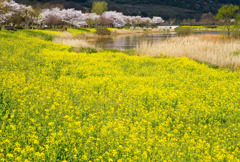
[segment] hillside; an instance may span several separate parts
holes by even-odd
[[[107,0],[109,4],[109,10],[116,10],[124,13],[130,15],[155,16],[161,16],[165,19],[172,18],[182,19],[187,18],[194,18],[198,19],[202,13],[206,13],[210,12],[215,14],[219,8],[224,4],[229,4],[229,3],[233,4],[240,5],[240,0],[183,0],[179,1],[175,0],[130,0],[132,1],[126,0]],[[74,8],[79,9],[85,11],[89,11],[93,0],[59,0],[61,1],[53,0],[16,0],[17,2],[34,5],[40,5],[41,7],[56,6],[66,8]]]

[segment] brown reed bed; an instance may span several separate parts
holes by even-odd
[[[141,56],[163,56],[180,57],[184,56],[202,62],[206,62],[217,66],[222,68],[226,67],[231,69],[240,67],[240,41],[235,39],[229,38],[225,36],[221,35],[214,35],[209,34],[205,35],[193,35],[186,37],[177,37],[152,43],[147,42],[143,41],[135,49],[137,54]]]

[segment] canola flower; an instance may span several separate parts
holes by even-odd
[[[178,58],[158,58],[130,56],[120,52],[110,52],[104,51],[92,54],[71,52],[71,47],[50,42],[33,36],[27,31],[10,32],[6,31],[0,31],[0,161],[240,161],[240,115],[240,104],[239,100],[240,90],[240,77],[239,72],[232,72],[225,69],[214,69],[184,57]]]
[[[95,33],[96,31],[96,29],[94,28],[83,28],[75,29],[69,28],[67,31],[74,35],[76,35],[88,33]]]

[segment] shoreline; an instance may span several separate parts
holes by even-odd
[[[135,34],[146,34],[151,33],[149,34],[154,33],[165,34],[169,34],[176,33],[176,31],[174,29],[170,30],[155,30],[157,29],[149,31],[139,30],[125,30],[123,31],[118,29],[116,30],[115,28],[115,32],[114,30],[111,35],[98,35],[94,33],[85,33],[73,36],[79,38],[106,38],[118,36],[121,36]],[[192,32],[209,32],[207,31],[212,32],[224,32],[227,30],[223,29],[192,29]]]
[[[74,37],[81,38],[108,38],[110,37],[121,36],[135,34],[140,34],[155,33],[165,34],[174,33],[175,31],[176,30],[166,31],[168,32],[160,30],[156,31],[157,30],[153,31],[144,31],[142,30],[140,31],[141,30],[137,31],[131,32],[133,31],[124,32],[120,33],[122,32],[116,32],[116,33],[114,32],[110,35],[99,35],[86,33],[77,35]]]

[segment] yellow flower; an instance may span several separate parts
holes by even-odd
[[[88,157],[85,155],[83,155],[82,160],[88,160]]]
[[[5,156],[8,158],[13,158],[14,157],[13,154],[9,154],[9,153]]]
[[[146,151],[144,151],[142,155],[143,159],[147,159],[148,156]]]

